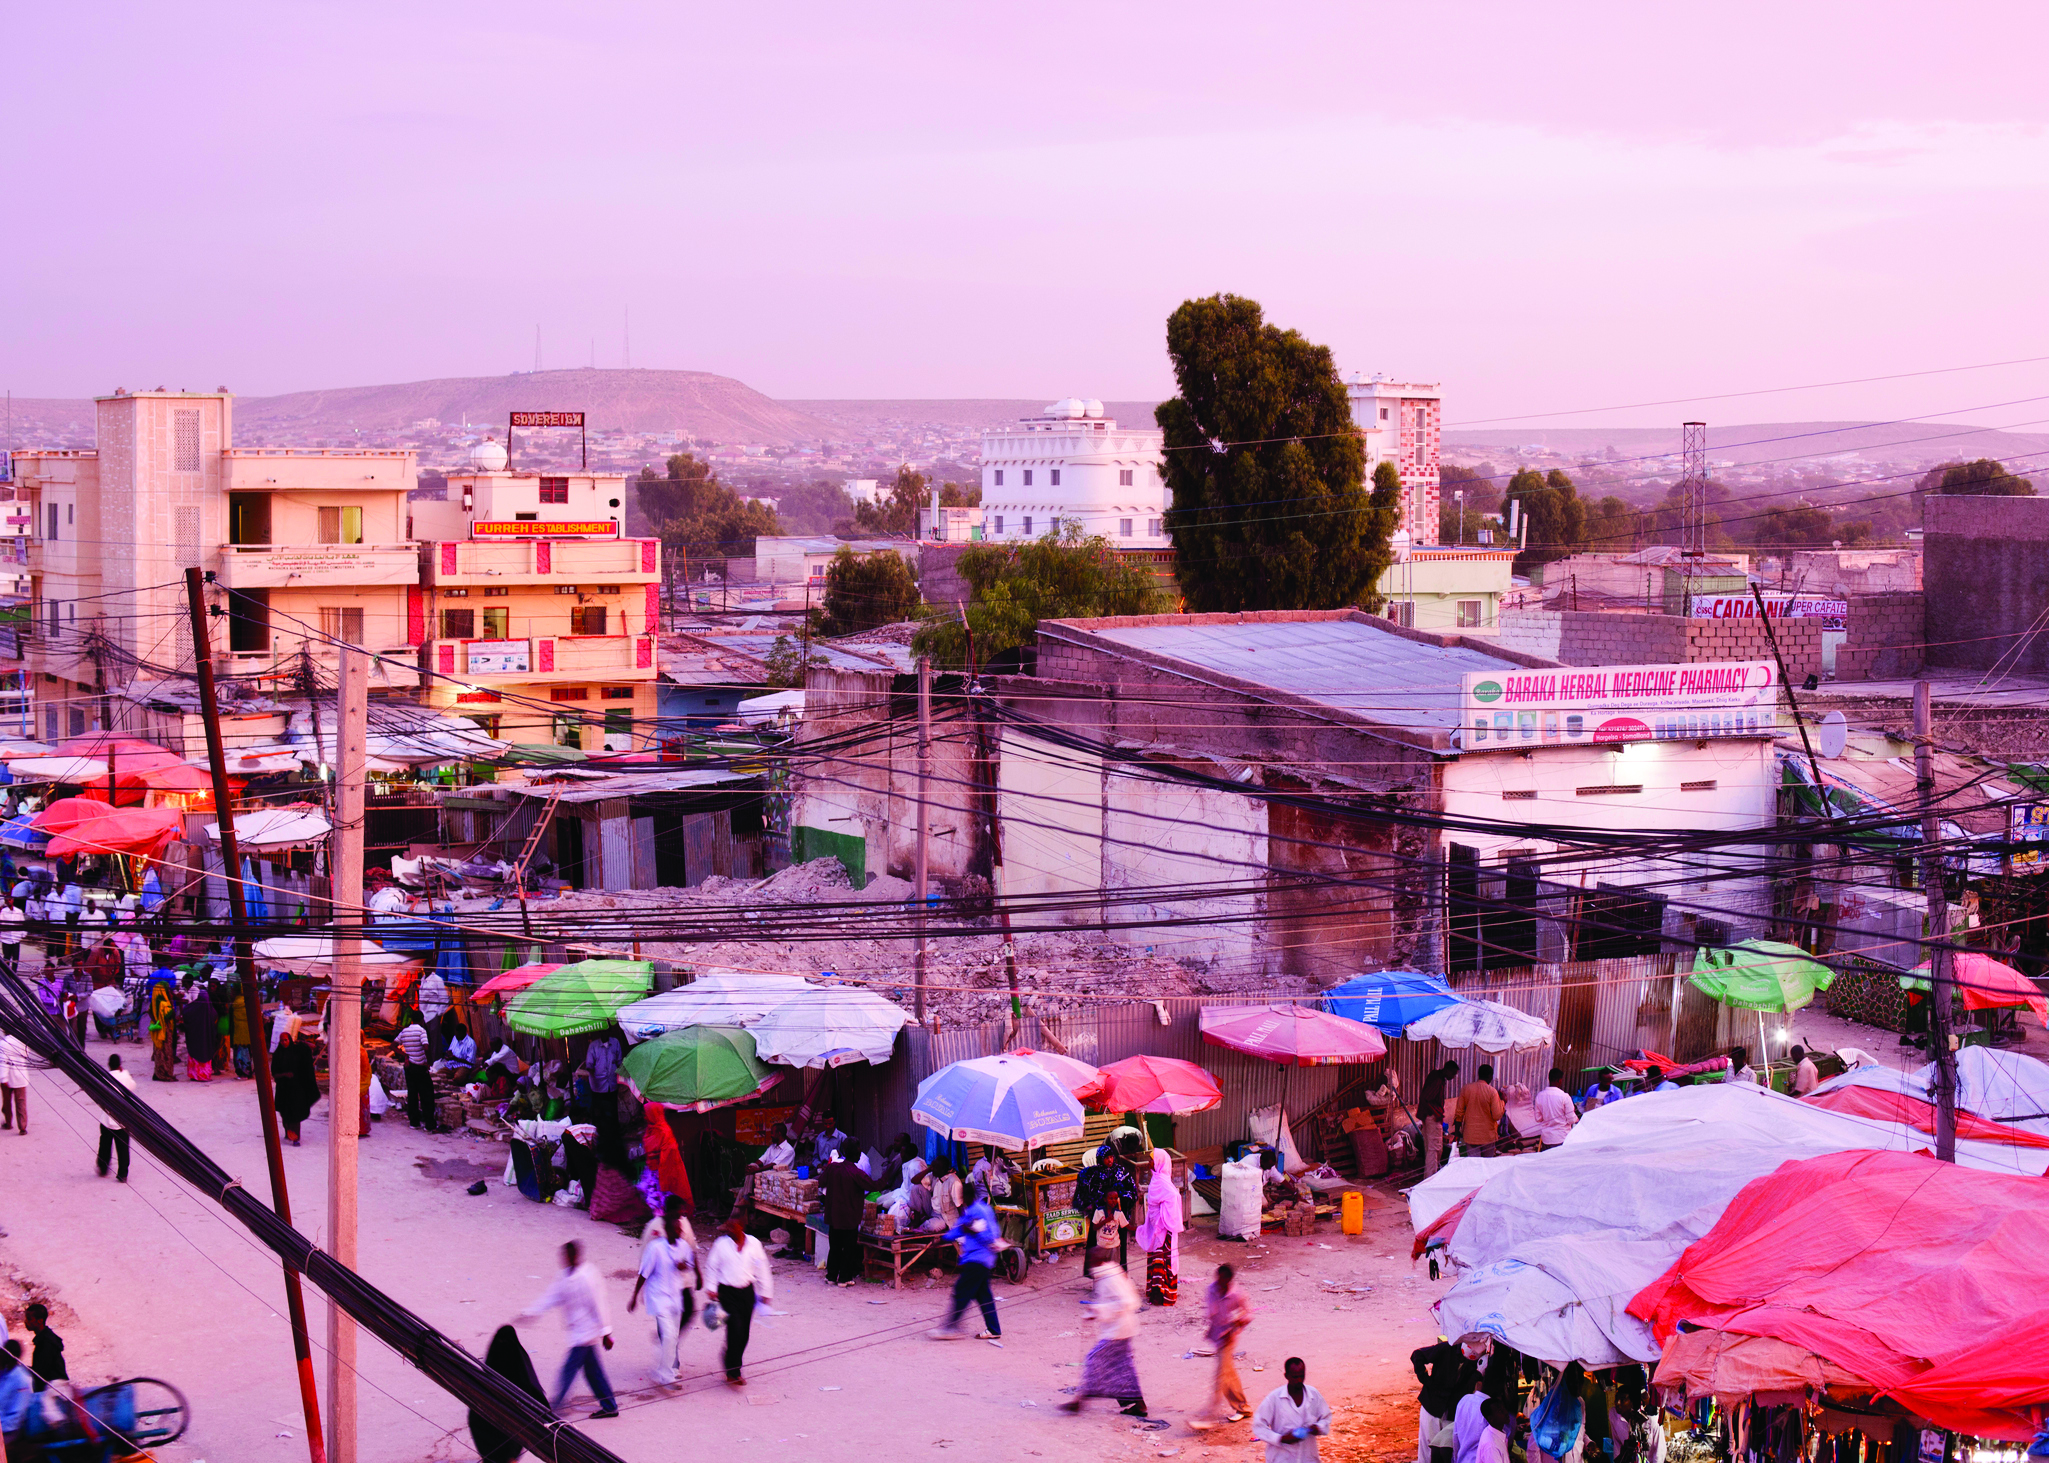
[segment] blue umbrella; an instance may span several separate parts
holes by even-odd
[[[23,814],[0,823],[0,842],[12,847],[30,850],[40,849],[50,841],[52,834],[29,826],[34,814]]]
[[[1011,1150],[1082,1138],[1085,1118],[1081,1106],[1057,1079],[1032,1063],[1016,1057],[998,1056],[954,1062],[921,1081],[911,1114],[916,1121],[950,1139],[985,1143]]]
[[[1329,1012],[1374,1026],[1388,1036],[1400,1036],[1407,1025],[1447,1006],[1458,1004],[1463,999],[1446,985],[1442,977],[1422,972],[1389,970],[1363,975],[1325,992],[1324,1005]]]

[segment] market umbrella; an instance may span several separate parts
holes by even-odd
[[[828,1068],[856,1061],[880,1064],[890,1060],[898,1032],[912,1017],[889,1000],[856,986],[811,987],[783,1002],[752,1028],[759,1056],[766,1060],[803,1068]]]
[[[667,1033],[634,1046],[620,1066],[643,1100],[702,1111],[752,1095],[777,1079],[757,1058],[751,1034],[733,1027],[700,1026]]]
[[[1025,1048],[1009,1051],[1006,1055],[1023,1059],[1049,1073],[1079,1102],[1090,1102],[1100,1095],[1104,1085],[1102,1074],[1097,1067],[1065,1055]]]
[[[1439,976],[1418,971],[1392,970],[1365,974],[1324,992],[1325,1009],[1337,1015],[1371,1026],[1388,1036],[1400,1036],[1407,1024],[1463,999]]]
[[[619,1022],[629,1041],[645,1040],[667,1031],[697,1025],[754,1026],[785,1002],[816,987],[800,976],[743,972],[722,972],[703,975],[688,984],[633,1003],[619,1012]]]
[[[599,1031],[612,1024],[619,1010],[646,993],[652,979],[652,962],[599,959],[568,964],[525,989],[513,1000],[505,1015],[515,1031],[543,1037],[563,1037]]]
[[[1016,1054],[955,1061],[921,1081],[912,1109],[913,1119],[951,1140],[987,1143],[1011,1151],[1083,1137],[1085,1116],[1080,1105],[1057,1076]]]
[[[155,856],[181,831],[183,814],[174,809],[129,809],[104,811],[101,816],[80,821],[52,837],[46,851],[53,858],[71,857],[82,853],[116,855]]]
[[[1371,1026],[1304,1005],[1286,1003],[1248,1007],[1204,1007],[1199,1014],[1203,1041],[1293,1067],[1367,1062],[1386,1055],[1386,1043]]]
[[[54,756],[39,758],[16,759],[9,764],[9,772],[17,779],[25,778],[71,784],[83,784],[104,780],[110,770],[105,760],[88,757]]]
[[[22,849],[40,851],[52,836],[33,827],[32,815],[18,815],[0,824],[0,844]]]
[[[1140,1054],[1101,1067],[1105,1085],[1097,1101],[1104,1110],[1114,1112],[1138,1112],[1180,1115],[1209,1110],[1222,1105],[1222,1090],[1214,1077],[1200,1066],[1184,1060]]]
[[[1538,1051],[1553,1044],[1552,1027],[1538,1017],[1496,1001],[1460,1001],[1409,1024],[1406,1035],[1412,1040],[1434,1039],[1445,1048],[1476,1048],[1489,1053]]]
[[[330,974],[337,960],[337,941],[332,935],[295,935],[276,937],[257,942],[253,948],[255,959],[267,969],[283,970],[296,975],[322,977]],[[418,965],[419,957],[389,951],[374,941],[362,940],[359,962],[372,975],[381,976],[399,968]]]
[[[522,965],[500,973],[478,987],[472,999],[479,1000],[496,997],[500,998],[525,989],[546,976],[562,968],[562,963],[539,962]]]
[[[1951,980],[1962,994],[1966,1010],[1986,1010],[2028,1007],[2049,1027],[2049,1002],[2038,985],[2022,972],[1980,951],[1955,951],[1951,957]],[[1909,974],[1902,974],[1898,980],[1903,989],[1932,990],[1932,966],[1926,962]]]
[[[1697,953],[1690,981],[1698,989],[1727,1006],[1758,1011],[1761,1051],[1769,1059],[1769,1044],[1763,1017],[1766,1012],[1790,1012],[1810,1005],[1817,991],[1829,988],[1836,973],[1795,945],[1754,938],[1723,949],[1701,948]]]

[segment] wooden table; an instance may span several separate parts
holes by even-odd
[[[944,1246],[951,1252],[954,1243],[945,1237],[944,1231],[928,1231],[918,1230],[885,1234],[863,1227],[857,1232],[864,1251],[864,1263],[870,1250],[889,1259],[892,1272],[892,1288],[901,1289],[905,1269],[916,1267],[935,1246]]]
[[[802,1252],[808,1257],[815,1253],[815,1232],[808,1223],[809,1215],[760,1200],[754,1199],[751,1204],[755,1211],[783,1219],[794,1225],[797,1233],[801,1235]]]

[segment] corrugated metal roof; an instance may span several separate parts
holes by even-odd
[[[1462,677],[1467,673],[1520,670],[1520,663],[1464,647],[1447,647],[1416,641],[1355,619],[1330,620],[1118,627],[1079,626],[1090,635],[1237,680],[1271,688],[1370,721],[1422,731],[1450,731],[1459,726]]]
[[[744,781],[761,774],[728,769],[702,769],[593,776],[587,769],[574,769],[561,773],[541,774],[550,780],[498,784],[517,795],[536,798],[558,797],[565,803],[581,803],[667,792],[683,791],[730,782]]]

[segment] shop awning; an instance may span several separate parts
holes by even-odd
[[[331,825],[323,814],[310,808],[287,807],[242,813],[235,815],[234,826],[239,848],[243,853],[280,851],[317,845],[329,835]],[[218,844],[220,837],[220,824],[206,824],[207,837]]]

